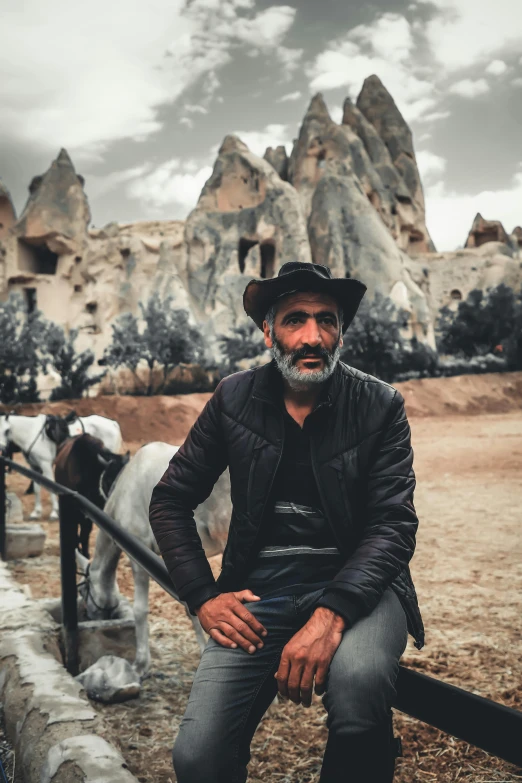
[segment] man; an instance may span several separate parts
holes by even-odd
[[[308,707],[314,690],[321,695],[328,714],[329,735],[321,773],[321,783],[383,783],[392,782],[396,751],[390,717],[399,662],[410,630],[419,649],[423,644],[423,627],[407,563],[413,555],[418,522],[413,504],[414,478],[409,428],[401,395],[390,386],[339,362],[342,334],[352,320],[366,289],[358,280],[333,278],[325,266],[293,262],[284,264],[276,278],[250,281],[244,293],[244,309],[261,329],[274,358],[270,364],[223,379],[152,494],[150,522],[175,587],[211,637],[201,659],[173,753],[177,783],[245,783],[250,742],[259,721],[276,694]],[[233,512],[220,578],[215,582],[193,521],[193,509],[208,497],[217,478],[229,466]]]

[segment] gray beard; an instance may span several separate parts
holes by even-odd
[[[286,353],[272,331],[273,347],[270,349],[277,366],[283,377],[288,383],[290,387],[293,391],[307,391],[323,383],[331,377],[339,360],[340,356],[341,348],[339,343],[341,338],[336,343],[332,352],[326,351],[324,348],[321,355],[325,363],[324,369],[314,370],[304,373],[295,365],[295,357],[299,358],[299,351]]]

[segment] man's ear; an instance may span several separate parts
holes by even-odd
[[[264,340],[266,347],[270,349],[271,348],[273,347],[273,343],[272,338],[270,333],[270,329],[269,325],[265,319],[263,322],[263,326]]]
[[[341,335],[339,342],[339,346],[342,347],[343,345],[343,336]]]

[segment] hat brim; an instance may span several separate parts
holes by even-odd
[[[263,329],[263,322],[269,309],[279,298],[293,293],[310,291],[324,293],[338,301],[343,313],[343,321],[342,332],[346,330],[355,316],[367,288],[362,282],[353,278],[324,278],[317,274],[311,266],[310,271],[303,269],[277,277],[264,280],[251,280],[244,291],[243,300],[244,309],[248,316],[252,318],[258,328]]]

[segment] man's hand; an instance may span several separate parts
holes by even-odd
[[[261,637],[267,636],[267,631],[243,605],[243,602],[257,601],[261,599],[249,590],[245,590],[237,592],[223,593],[203,603],[196,611],[199,620],[203,628],[213,639],[224,647],[235,648],[239,646],[251,654],[264,646]]]
[[[284,699],[288,698],[297,704],[302,703],[306,708],[311,706],[315,677],[315,692],[319,695],[324,693],[327,674],[332,659],[342,639],[342,635],[346,624],[342,617],[325,607],[318,607],[303,628],[293,636],[283,650],[278,670],[275,676],[277,680],[279,693]]]

